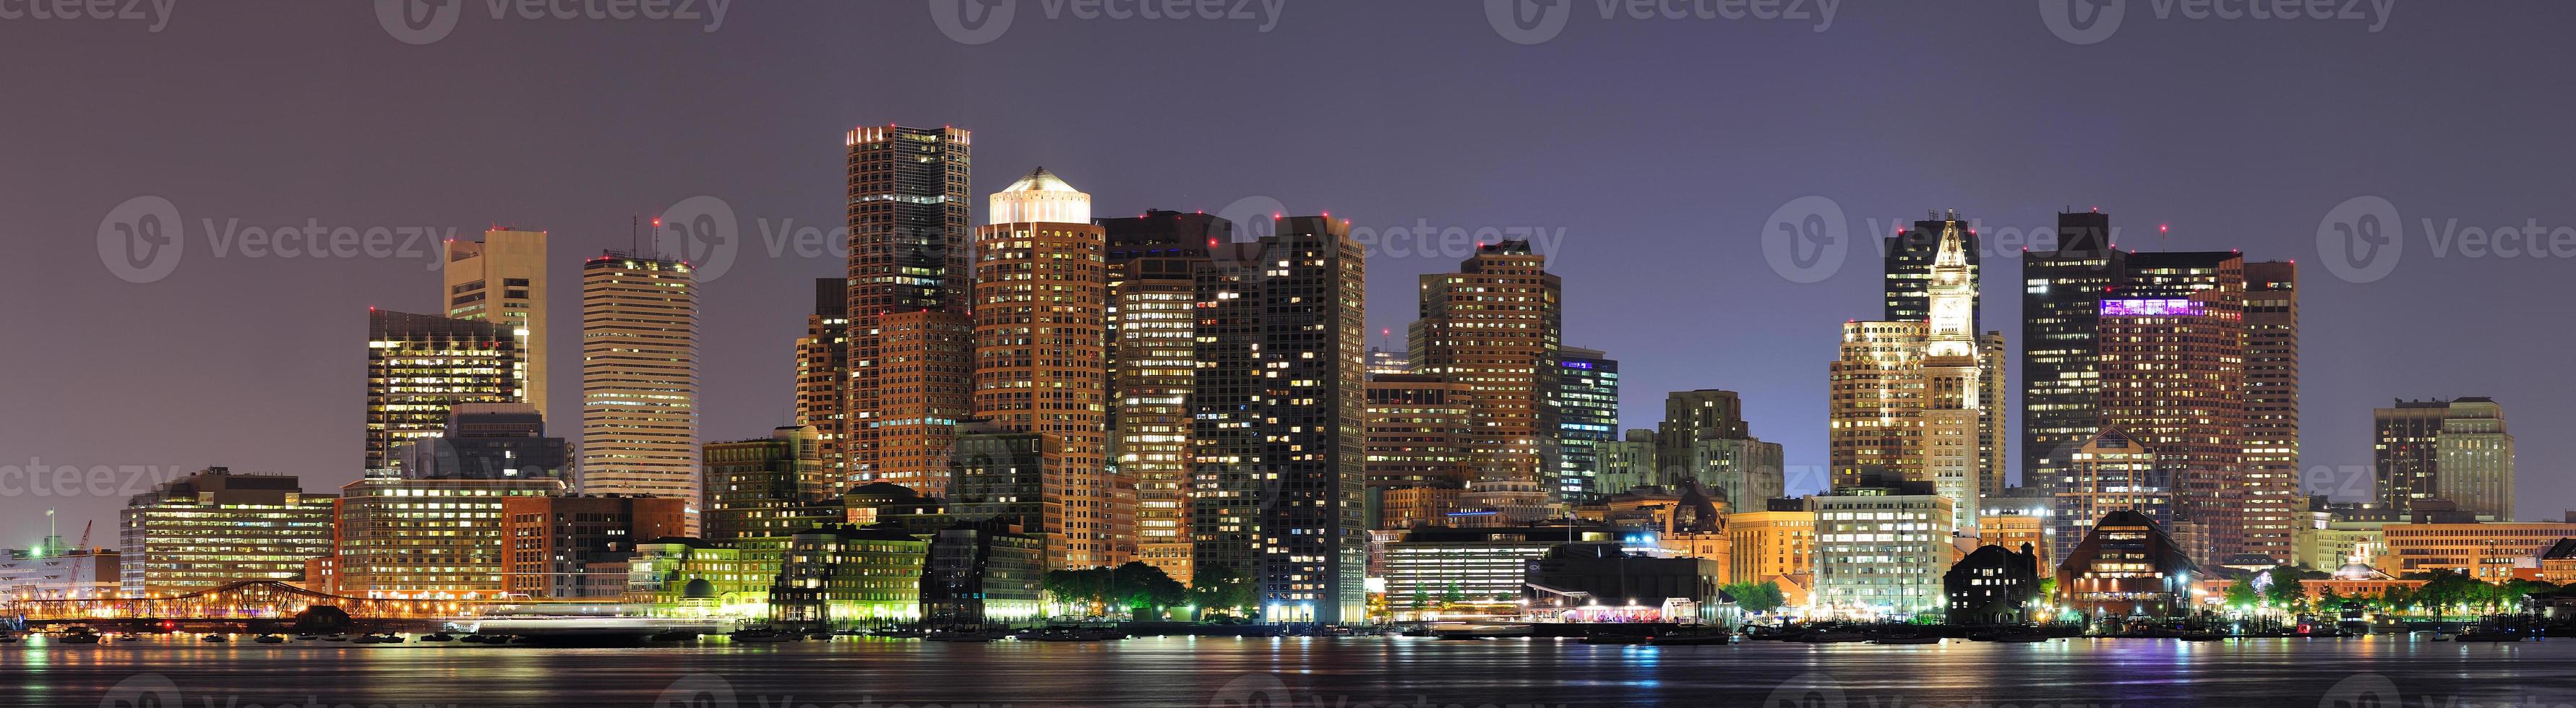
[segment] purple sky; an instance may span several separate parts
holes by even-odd
[[[365,308],[435,311],[434,246],[409,255],[331,260],[213,253],[225,224],[420,227],[470,236],[495,223],[553,231],[556,431],[577,436],[579,258],[628,241],[627,221],[703,194],[723,201],[740,223],[728,268],[705,289],[701,361],[707,439],[754,437],[789,415],[790,340],[800,331],[812,278],[840,272],[839,253],[773,252],[763,231],[842,222],[842,132],[859,124],[955,124],[976,130],[977,199],[1041,164],[1094,195],[1100,214],[1281,202],[1291,213],[1331,212],[1365,228],[1448,226],[1559,232],[1568,344],[1603,349],[1624,362],[1626,427],[1651,426],[1665,390],[1720,387],[1743,392],[1756,434],[1786,444],[1791,465],[1824,464],[1825,373],[1840,321],[1878,316],[1876,235],[1931,208],[1956,208],[1990,235],[2049,227],[2061,206],[2109,211],[2125,248],[2244,249],[2250,259],[2299,259],[2305,282],[2305,460],[2314,484],[2353,498],[2367,492],[2369,409],[2394,397],[2496,396],[2520,437],[2522,516],[2554,518],[2576,501],[2566,477],[2573,335],[2543,308],[2571,300],[2576,250],[2541,258],[2485,256],[2422,225],[2576,227],[2564,35],[2576,8],[2564,2],[2405,3],[2374,33],[2371,21],[2191,19],[2132,1],[2114,35],[2090,46],[2062,41],[2030,3],[1837,2],[1833,21],[1603,19],[1595,1],[1575,0],[1560,34],[1528,46],[1505,39],[1475,2],[1292,1],[1253,20],[1079,19],[1070,6],[1027,0],[993,42],[954,42],[919,1],[729,4],[723,22],[497,18],[471,0],[450,32],[425,46],[399,41],[363,3],[179,2],[166,19],[0,19],[0,224],[16,258],[0,286],[0,519],[0,545],[22,545],[40,533],[41,509],[61,508],[67,533],[111,513],[140,482],[29,484],[4,474],[31,464],[286,472],[326,491],[359,475]],[[2383,280],[2349,283],[2316,266],[2320,220],[2359,196],[2385,197],[2403,215],[2403,257]],[[1813,194],[1840,208],[1857,243],[1830,279],[1800,284],[1770,267],[1759,236],[1773,212]],[[187,242],[166,278],[130,283],[104,265],[97,233],[112,209],[142,195],[170,200]],[[1413,276],[1454,267],[1456,256],[1380,255],[1371,259],[1371,327],[1401,331],[1414,310]],[[1985,318],[2018,339],[2017,253],[1988,256]]]

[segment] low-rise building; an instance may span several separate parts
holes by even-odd
[[[1014,623],[1035,619],[1043,612],[1044,540],[1017,533],[1007,525],[988,523],[960,523],[932,534],[921,580],[921,615],[930,625],[961,626]]]
[[[2042,610],[2040,566],[2035,543],[2025,542],[2018,545],[2018,550],[1998,545],[1982,545],[1951,568],[1944,576],[1948,623],[1956,625],[2014,624],[2029,621]]]
[[[490,479],[414,479],[388,475],[391,470],[378,470],[344,487],[336,511],[336,594],[358,597],[424,599],[484,599],[501,597],[511,592],[508,580],[510,544],[505,536],[504,500],[516,497],[550,497],[564,492],[564,481],[548,478]]]
[[[294,476],[233,473],[222,467],[209,467],[199,473],[163,484],[131,498],[121,514],[120,584],[124,595],[175,595],[244,580],[300,582],[309,559],[333,553],[334,495],[305,493]]]
[[[1526,562],[1525,599],[1532,615],[1554,615],[1570,621],[1678,622],[1725,623],[1729,606],[1720,591],[1725,571],[1723,563],[1714,559],[1661,557],[1631,549],[1617,542],[1559,544],[1541,558]]]
[[[641,540],[686,536],[688,499],[673,497],[639,497],[619,495],[523,496],[502,497],[502,533],[507,543],[505,590],[508,595],[538,598],[615,598],[628,592],[629,577],[625,566],[608,567],[631,559]]]
[[[1947,603],[1941,579],[1951,562],[1954,515],[1949,498],[1932,493],[1929,483],[1901,483],[1891,487],[1850,487],[1815,497],[1817,556],[1812,611],[1823,616],[1858,619],[1905,618],[1942,611]]]
[[[1790,607],[1803,607],[1809,604],[1808,588],[1812,586],[1814,574],[1816,514],[1805,499],[1771,499],[1749,511],[1740,511],[1729,515],[1727,527],[1730,544],[1728,579],[1732,582],[1774,582],[1782,589],[1784,603]]]
[[[1524,596],[1528,562],[1544,557],[1551,548],[1568,543],[1618,541],[1617,530],[1604,527],[1539,526],[1500,528],[1418,528],[1404,534],[1403,539],[1386,544],[1386,594],[1388,609],[1398,621],[1417,621],[1465,613],[1517,614],[1517,604]]]
[[[32,548],[7,550],[0,558],[0,600],[79,599],[113,596],[121,590],[121,555],[113,549],[67,547],[60,536],[53,536]]]
[[[921,577],[929,543],[903,530],[837,525],[804,530],[790,536],[785,559],[770,597],[772,619],[781,624],[805,628],[867,626],[914,622],[920,618]]]
[[[2069,610],[2097,619],[2132,617],[2172,617],[2189,613],[2192,585],[2199,573],[2186,551],[2151,518],[2139,511],[2114,511],[2088,525],[2090,530],[2082,542],[2069,549],[2057,569],[2058,603]]]
[[[775,559],[748,558],[742,549],[690,538],[658,538],[636,544],[633,554],[623,564],[627,572],[624,602],[643,605],[655,616],[756,619],[768,616],[768,594],[777,581],[779,566]]]
[[[2377,568],[2397,576],[2440,570],[2465,572],[2482,581],[2499,582],[2513,578],[2514,567],[2525,564],[2562,538],[2576,537],[2576,524],[2557,522],[2518,522],[2514,523],[2389,523],[2381,527],[2386,546]]]

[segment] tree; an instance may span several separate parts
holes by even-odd
[[[2262,594],[2255,589],[2254,581],[2250,578],[2240,578],[2228,586],[2225,592],[2224,597],[2227,604],[2232,607],[2250,607],[2258,602]]]
[[[1105,603],[1112,608],[1126,610],[1131,613],[1143,613],[1152,609],[1179,605],[1188,601],[1188,590],[1159,568],[1140,561],[1131,561],[1110,571]]]
[[[1730,583],[1720,588],[1724,593],[1734,598],[1739,608],[1747,612],[1760,613],[1773,611],[1785,605],[1784,595],[1776,581],[1764,581],[1759,583],[1747,582]]]
[[[2305,594],[2300,572],[2294,568],[2283,566],[2269,571],[2271,580],[2264,597],[2275,606],[2287,609],[2296,607],[2305,601]]]
[[[1194,569],[1193,582],[1187,592],[1188,601],[1205,610],[1234,612],[1257,604],[1258,592],[1252,581],[1230,565],[1211,563],[1200,565]]]

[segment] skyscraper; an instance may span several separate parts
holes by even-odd
[[[2244,538],[2242,552],[2264,554],[2279,563],[2291,563],[2295,555],[2293,538],[2297,515],[2307,507],[2301,489],[2299,437],[2299,348],[2297,275],[2294,262],[2268,261],[2245,263],[2246,296],[2245,413],[2246,433],[2244,455]]]
[[[1102,227],[1091,223],[1090,198],[1041,167],[990,197],[989,224],[976,230],[974,294],[975,344],[974,400],[976,415],[1003,429],[1038,434],[1048,439],[1041,488],[1051,499],[1041,526],[1027,530],[1047,538],[1050,566],[1066,568],[1112,567],[1127,562],[1135,529],[1116,527],[1120,513],[1107,457],[1108,380],[1106,239]]]
[[[1097,219],[1108,245],[1110,400],[1110,456],[1118,474],[1134,480],[1137,498],[1136,557],[1186,584],[1192,577],[1189,513],[1192,417],[1190,398],[1195,369],[1196,299],[1195,270],[1206,262],[1209,245],[1231,241],[1232,222],[1214,216],[1157,210],[1138,217]]]
[[[2243,293],[2241,263],[2231,260],[2224,268],[2227,284],[2186,297],[2107,299],[2100,305],[2101,400],[2102,427],[2120,431],[2156,454],[2158,462],[2172,475],[2177,521],[2198,524],[2207,534],[2203,547],[2191,549],[2196,559],[2223,563],[2240,550],[2243,540],[2245,488],[2241,481],[2245,435]]]
[[[587,494],[620,494],[680,497],[689,500],[690,528],[694,533],[701,489],[695,356],[697,297],[692,267],[682,262],[609,251],[583,264],[583,418],[579,490]]]
[[[1971,328],[1982,326],[1982,302],[1979,294],[1981,251],[1977,234],[1953,209],[1945,213],[1936,213],[1885,239],[1884,270],[1884,313],[1882,319],[1886,321],[1926,321],[1932,314],[1930,294],[1935,278],[1934,270],[1945,237],[1955,232],[1961,240],[1965,263],[1965,278],[1971,294],[1969,309],[1972,314]]]
[[[480,241],[446,241],[443,274],[446,317],[498,323],[514,337],[517,359],[514,375],[522,399],[543,414],[548,413],[548,341],[547,232],[496,228],[487,231]]]
[[[1926,327],[1923,321],[1851,321],[1843,324],[1838,358],[1829,368],[1829,445],[1830,485],[1835,489],[1875,487],[1903,478],[1920,466],[1920,409],[1925,399],[1922,372]]]
[[[397,467],[404,476],[419,478],[477,478],[482,479],[533,478],[567,479],[572,472],[569,446],[564,438],[546,436],[542,416],[527,404],[464,403],[451,406],[446,432],[437,437],[416,439],[396,445]]]
[[[845,452],[846,470],[852,482],[886,481],[942,495],[954,425],[973,410],[970,239],[970,132],[954,128],[915,128],[892,126],[854,128],[846,135],[848,222],[847,316],[849,338]]]
[[[2391,407],[2373,409],[2374,473],[2379,504],[2402,519],[2418,500],[2437,498],[2438,437],[2450,403],[2445,400],[2433,399],[2424,401],[2396,400]]]
[[[1198,575],[1203,578],[1214,568],[1255,581],[1265,621],[1349,622],[1362,617],[1365,546],[1362,489],[1364,414],[1364,249],[1349,237],[1348,222],[1319,216],[1280,218],[1272,236],[1225,247],[1198,276],[1198,368],[1193,391],[1195,466],[1192,519]]]
[[[1693,481],[1722,497],[1729,510],[1756,509],[1785,492],[1782,446],[1751,436],[1738,393],[1717,388],[1672,392],[1667,395],[1665,418],[1659,425],[1653,457],[1662,470],[1655,484],[1681,486]]]
[[[1367,406],[1365,416],[1367,450],[1364,465],[1367,486],[1372,489],[1424,487],[1462,489],[1476,477],[1469,451],[1473,440],[1474,387],[1437,376],[1418,374],[1380,374],[1365,383]]]
[[[849,478],[844,451],[846,433],[846,386],[849,374],[849,334],[847,308],[847,280],[843,278],[816,278],[814,311],[808,317],[805,335],[796,340],[796,423],[814,428],[818,460],[836,487]]]
[[[2168,466],[2160,461],[2155,452],[2118,429],[2104,429],[2059,458],[2066,466],[2068,482],[2055,488],[2050,530],[2055,548],[2072,549],[2082,542],[2100,519],[2117,512],[2141,513],[2163,525],[2173,520],[2173,490]]]
[[[1978,318],[1974,274],[1965,228],[1954,218],[1945,223],[1926,285],[1929,311],[1926,328],[1921,409],[1922,478],[1933,482],[1936,493],[1950,500],[1955,519],[1953,531],[1974,534],[1986,472],[1984,434],[1990,429],[1985,419],[1987,386],[1981,378],[1985,358],[1975,328]]]
[[[2007,449],[2011,433],[2008,399],[2009,346],[2002,332],[1989,331],[1979,338],[1979,373],[1982,391],[1978,438],[1980,461],[1984,468],[1980,475],[1981,497],[1997,497],[2006,493],[2010,464]]]
[[[1476,388],[1478,440],[1473,451],[1482,475],[1495,480],[1540,484],[1556,475],[1557,408],[1551,404],[1556,396],[1561,340],[1561,281],[1545,269],[1545,257],[1534,252],[1527,241],[1511,240],[1483,245],[1454,272],[1421,275],[1419,318],[1411,325],[1410,344],[1417,373],[1440,375]]]
[[[2019,453],[2024,485],[2047,487],[2066,483],[2062,457],[2091,438],[2099,429],[2098,397],[2097,304],[2121,282],[2128,254],[2114,249],[2108,215],[2098,211],[2059,213],[2055,248],[2023,253],[2022,340],[2021,376],[2023,419]]]
[[[702,538],[723,544],[745,538],[781,537],[819,525],[846,521],[836,492],[840,479],[832,476],[822,459],[820,434],[811,426],[778,427],[766,438],[706,443]]]
[[[1560,456],[1553,492],[1560,498],[1572,501],[1587,501],[1597,498],[1595,481],[1600,473],[1598,445],[1618,439],[1619,363],[1598,350],[1567,347],[1561,350],[1557,374],[1558,437]]]
[[[2457,505],[2458,509],[2485,521],[2512,521],[2515,501],[2515,452],[2513,436],[2508,432],[2500,405],[2490,398],[2472,397],[2451,400],[2438,437],[2436,495]]]
[[[518,361],[515,338],[498,323],[369,309],[365,470],[390,469],[395,465],[395,447],[400,443],[443,435],[452,406],[464,403],[501,403],[518,401],[515,372]]]

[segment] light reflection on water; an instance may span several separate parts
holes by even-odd
[[[2576,706],[2576,640],[2486,645],[2392,639],[2274,639],[2195,643],[2166,640],[2066,640],[2032,644],[1963,642],[1916,646],[1752,644],[1700,647],[1585,645],[1568,640],[1445,641],[1408,638],[1142,638],[1122,642],[949,644],[894,640],[578,649],[463,644],[362,646],[323,642],[206,644],[177,637],[92,646],[0,644],[0,705],[146,705],[136,695],[216,706],[338,705],[823,707],[1001,705],[1030,706],[1312,706],[1645,705],[1948,706],[2381,705]]]

